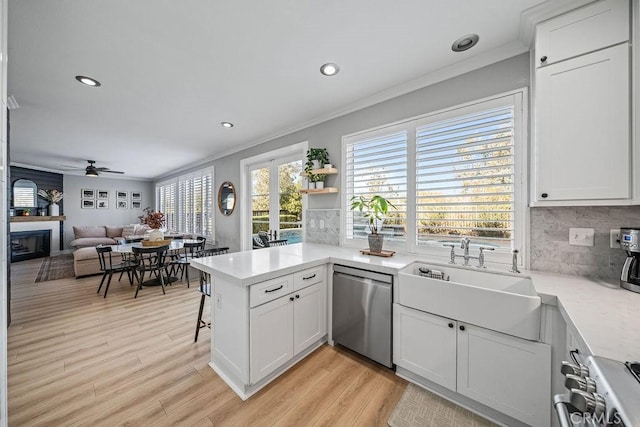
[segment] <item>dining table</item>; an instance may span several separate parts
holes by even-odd
[[[111,245],[112,251],[116,253],[120,253],[124,260],[128,259],[130,260],[133,255],[133,247],[144,248],[149,248],[154,246],[146,246],[139,242],[134,242],[132,243],[127,243],[116,245]],[[170,255],[174,254],[184,248],[184,243],[197,243],[201,241],[194,239],[172,239],[168,245],[167,253]],[[161,282],[159,278],[155,277],[143,282],[143,286],[160,286]],[[172,283],[179,279],[175,276],[169,276],[168,271],[167,270],[167,278],[166,283]],[[166,244],[159,242],[158,246],[163,246]]]

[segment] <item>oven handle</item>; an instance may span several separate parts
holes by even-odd
[[[554,407],[561,427],[572,427],[573,425],[571,421],[569,412],[566,405],[570,402],[569,395],[565,394],[559,394],[554,396],[553,400],[554,402]]]

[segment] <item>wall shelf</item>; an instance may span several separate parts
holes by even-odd
[[[324,194],[337,193],[339,192],[338,188],[332,187],[325,187],[327,188],[319,189],[303,189],[299,191],[303,194],[312,194],[310,195],[319,194]]]
[[[10,222],[18,223],[19,222],[29,222],[50,221],[65,221],[67,216],[49,216],[31,215],[25,216],[10,216]]]
[[[318,175],[319,174],[326,174],[324,175],[337,174],[339,169],[335,168],[324,168],[322,169],[318,169],[312,170],[308,175],[304,170],[301,174],[301,176],[307,176],[310,174]]]

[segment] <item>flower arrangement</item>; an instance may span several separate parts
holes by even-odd
[[[63,193],[57,189],[47,190],[40,189],[37,193],[38,195],[47,201],[51,203],[57,203],[63,199]]]
[[[146,207],[148,208],[143,209],[144,215],[138,216],[142,224],[147,224],[153,229],[159,229],[164,225],[165,221],[165,215],[161,212],[156,212],[150,207]]]

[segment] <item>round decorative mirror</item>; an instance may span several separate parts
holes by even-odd
[[[221,213],[226,216],[231,215],[234,209],[236,200],[236,196],[235,189],[232,183],[228,181],[222,183],[219,189],[218,194],[218,206]]]

